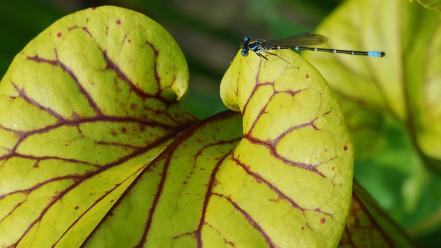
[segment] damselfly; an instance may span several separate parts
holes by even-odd
[[[287,49],[292,49],[295,51],[300,51],[304,50],[324,52],[346,54],[353,55],[360,55],[372,57],[381,57],[385,56],[385,52],[381,51],[363,51],[347,50],[335,49],[312,47],[308,47],[311,45],[317,45],[325,43],[327,41],[327,37],[317,34],[306,33],[282,39],[274,40],[252,39],[251,37],[247,36],[244,37],[242,43],[242,50],[241,52],[242,56],[248,56],[249,51],[253,51],[259,56],[265,59],[268,59],[261,53],[267,53],[272,55],[276,54],[269,52],[270,50]]]

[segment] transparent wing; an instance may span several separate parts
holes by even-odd
[[[274,48],[278,46],[283,47],[303,46],[314,45],[318,45],[327,42],[327,37],[319,34],[306,33],[302,33],[304,34],[301,34],[285,38],[273,40],[267,40],[262,42],[263,47],[266,48]]]

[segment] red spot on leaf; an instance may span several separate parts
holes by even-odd
[[[119,19],[117,19],[116,22],[117,25],[120,25],[121,24],[121,20]]]
[[[325,218],[322,218],[320,221],[321,224],[325,224],[326,220]]]
[[[38,160],[34,163],[33,168],[39,168],[39,165],[40,161]]]
[[[114,130],[112,130],[111,133],[112,136],[116,136],[118,133]]]
[[[53,196],[50,198],[53,200],[57,199],[60,192],[59,191],[55,191]],[[26,193],[29,194],[29,192]]]
[[[307,74],[306,73],[305,78],[309,78],[309,74]]]
[[[61,31],[60,33],[59,31],[57,34],[57,37],[61,37],[62,35]]]
[[[71,116],[71,119],[75,121],[78,120],[82,119],[81,118],[81,117],[78,113],[74,112],[73,112]]]
[[[121,130],[124,134],[125,133],[127,132],[127,128],[126,127],[122,127]]]
[[[335,170],[335,166],[334,167],[333,165],[332,170]]]
[[[131,39],[128,39],[128,43],[131,43]]]
[[[301,230],[304,230],[306,228],[303,226],[302,225]]]
[[[74,208],[76,211],[79,207],[80,206],[75,206]]]
[[[343,148],[344,151],[347,151],[348,149],[348,145],[346,143]]]
[[[137,105],[135,103],[131,103],[130,106],[131,110],[136,110],[137,109]]]
[[[218,180],[214,180],[212,186],[213,187],[214,187],[220,184]]]

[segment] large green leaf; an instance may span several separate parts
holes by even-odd
[[[429,190],[435,195],[439,194],[439,189],[433,187],[431,182],[441,181],[436,176],[430,180],[430,173],[421,168],[422,164],[441,172],[441,105],[438,100],[441,95],[441,76],[439,69],[441,65],[441,28],[439,16],[434,12],[426,9],[415,2],[396,0],[387,1],[375,0],[349,0],[343,4],[321,24],[317,32],[329,37],[329,47],[360,50],[384,50],[387,55],[383,58],[372,58],[329,54],[305,53],[305,57],[314,64],[327,79],[339,99],[350,130],[354,139],[355,153],[361,168],[360,181],[364,181],[371,174],[370,191],[378,191],[376,195],[399,221],[411,230],[418,220],[428,216],[428,212],[435,212],[440,205],[439,197],[422,195]],[[392,198],[386,195],[391,192],[395,193],[393,203],[385,201]],[[387,180],[379,179],[379,173]],[[392,186],[380,188],[387,184]],[[375,164],[383,167],[375,168]]]
[[[153,21],[138,13],[114,7],[104,7],[80,12],[66,17],[52,25],[26,46],[14,60],[0,84],[0,144],[1,148],[0,183],[0,238],[1,246],[15,244],[26,247],[39,244],[52,244],[67,235],[67,231],[81,226],[81,231],[70,238],[77,243],[91,230],[123,192],[151,161],[157,157],[173,140],[177,132],[194,119],[171,102],[183,94],[187,87],[188,74],[185,60],[177,45],[166,31]]]
[[[188,76],[185,60],[178,46],[164,29],[150,19],[138,13],[117,7],[101,7],[75,13],[56,22],[28,44],[12,63],[0,85],[0,246],[35,247],[76,247],[82,245],[92,247],[128,247],[137,245],[148,247],[223,247],[228,245],[239,247],[335,246],[339,241],[350,204],[352,180],[352,147],[339,109],[326,83],[316,70],[293,52],[282,52],[266,61],[253,54],[245,58],[238,55],[224,77],[221,88],[224,102],[233,109],[241,111],[243,116],[232,112],[222,113],[199,122],[182,109],[177,101],[186,92]]]

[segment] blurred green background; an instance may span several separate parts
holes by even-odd
[[[139,11],[158,21],[174,36],[183,50],[190,68],[190,90],[184,102],[191,112],[202,118],[209,116],[225,109],[219,97],[219,84],[223,74],[239,48],[241,39],[243,35],[265,38],[278,38],[313,30],[342,1],[334,0],[191,0],[184,1],[172,0],[83,1],[77,0],[16,0],[1,2],[0,7],[0,21],[1,25],[0,40],[0,73],[3,75],[14,56],[35,36],[53,22],[63,16],[74,11],[92,6],[107,5],[118,5]],[[415,152],[404,126],[391,117],[383,125],[380,131],[384,134],[384,138],[372,157],[361,159],[357,157],[355,172],[358,180],[402,227],[410,233],[420,247],[434,247],[441,242],[441,180],[439,176],[433,175],[425,169]]]

